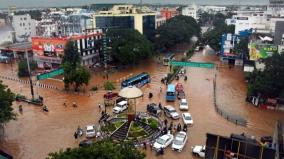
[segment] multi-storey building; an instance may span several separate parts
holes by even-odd
[[[27,41],[31,41],[31,37],[36,35],[36,20],[30,18],[32,17],[28,14],[24,14],[26,15],[13,15],[12,18],[12,25],[15,31],[16,37],[16,41],[18,42]]]
[[[32,40],[32,47],[34,54],[34,59],[37,61],[38,67],[43,68],[59,67],[62,61],[62,57],[64,56],[64,50],[66,43],[70,40],[76,41],[75,42],[75,44],[81,56],[81,64],[85,66],[90,66],[100,61],[100,54],[102,51],[102,31],[100,30],[92,30],[87,33],[75,35],[64,37],[33,37]]]
[[[156,13],[148,10],[142,9],[137,8],[132,5],[115,5],[111,10],[105,11],[101,11],[97,13],[93,14],[93,27],[96,28],[130,28],[138,30],[141,34],[145,34],[147,35],[152,33],[155,29],[155,23]]]
[[[194,4],[193,5],[185,7],[182,8],[182,15],[187,16],[193,17],[194,19],[198,19],[197,16],[198,7]]]

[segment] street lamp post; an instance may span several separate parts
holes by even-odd
[[[26,49],[25,52],[27,61],[28,71],[29,78],[31,91],[32,99],[34,99],[34,94],[33,85],[32,81],[30,68],[29,61],[28,51]]]

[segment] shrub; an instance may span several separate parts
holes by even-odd
[[[112,82],[108,81],[104,83],[104,86],[105,90],[114,90],[115,88],[114,84]]]
[[[91,89],[91,91],[97,91],[98,89],[98,87],[97,86],[93,86]]]

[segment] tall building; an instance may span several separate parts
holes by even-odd
[[[141,34],[147,34],[155,30],[155,21],[156,15],[155,13],[145,9],[142,9],[136,8],[132,5],[115,5],[111,10],[107,11],[101,11],[95,14],[93,14],[93,27],[96,28],[130,28],[138,30]]]
[[[269,6],[272,7],[284,7],[284,0],[269,0]]]
[[[28,14],[24,14],[26,15],[13,15],[12,18],[12,25],[15,31],[16,37],[16,41],[19,42],[27,41],[31,41],[31,37],[36,35],[36,20],[30,18],[32,17]]]
[[[182,15],[187,16],[194,17],[192,18],[197,19],[197,15],[198,7],[194,4],[190,5],[192,6],[183,7],[182,10]]]
[[[87,33],[69,36],[67,37],[33,37],[32,40],[32,47],[34,54],[34,58],[37,62],[39,68],[54,68],[59,67],[62,61],[62,57],[64,56],[64,49],[66,44],[68,40],[74,40],[79,53],[81,57],[81,64],[85,66],[90,66],[100,61],[100,54],[102,51],[102,31],[100,30],[92,30]]]

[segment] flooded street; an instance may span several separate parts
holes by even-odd
[[[191,68],[186,68],[188,79],[186,83],[182,78],[178,81],[174,80],[173,83],[181,82],[184,85],[186,96],[189,103],[189,109],[194,121],[194,125],[188,129],[189,138],[186,146],[181,153],[174,152],[168,147],[163,156],[157,156],[148,148],[146,152],[146,158],[150,158],[187,159],[191,158],[191,146],[205,144],[207,132],[222,135],[229,135],[232,133],[240,133],[244,132],[259,137],[263,135],[272,135],[273,130],[275,125],[275,121],[279,119],[284,122],[284,113],[267,110],[261,110],[245,102],[246,86],[244,75],[241,69],[236,67],[230,70],[226,65],[219,64],[219,69]],[[40,82],[46,84],[53,85],[59,88],[58,90],[39,87],[37,92],[44,98],[44,103],[50,108],[48,113],[43,112],[41,108],[36,106],[23,103],[14,102],[14,108],[17,113],[18,105],[23,104],[23,114],[18,114],[18,120],[9,122],[6,126],[4,141],[1,143],[0,148],[10,153],[17,159],[42,159],[46,157],[48,153],[69,147],[77,147],[80,141],[74,139],[73,134],[78,125],[84,127],[88,124],[97,124],[101,113],[97,103],[103,103],[103,94],[106,92],[101,88],[103,84],[105,80],[100,73],[94,73],[90,82],[89,86],[85,89],[86,93],[77,94],[64,92],[62,82],[55,80],[47,80]],[[165,103],[165,94],[166,86],[161,84],[160,80],[167,72],[167,67],[157,63],[153,60],[148,60],[137,66],[117,72],[109,74],[109,80],[116,82],[117,87],[116,92],[120,90],[120,81],[127,77],[143,72],[148,72],[152,78],[150,85],[142,88],[145,96],[137,101],[137,111],[146,112],[146,104],[152,102],[173,105],[180,113],[178,100],[174,103]],[[244,117],[248,122],[248,127],[238,126],[228,121],[215,112],[213,100],[213,79],[217,72],[217,103],[227,112]],[[15,92],[30,96],[29,85],[10,80],[0,79]],[[197,53],[192,57],[192,61],[198,61],[219,63],[218,58],[214,55],[205,55],[201,53]],[[0,64],[0,69],[1,75],[15,76],[15,67],[12,72],[11,65]],[[88,92],[92,86],[99,86],[100,88],[97,92]],[[149,92],[153,92],[154,96],[149,102],[148,95]],[[78,105],[77,109],[71,106],[71,102],[76,102]],[[164,89],[160,94],[160,85]],[[67,107],[63,106],[64,101],[67,103]],[[175,123],[183,123],[181,119]],[[108,106],[108,113],[112,109]],[[83,136],[80,140],[84,140]]]

